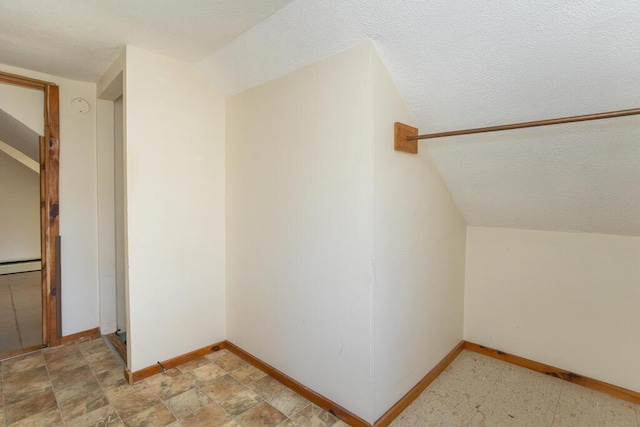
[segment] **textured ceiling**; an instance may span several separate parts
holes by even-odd
[[[640,107],[640,2],[633,0],[609,2],[598,0],[522,0],[489,2],[478,0],[386,1],[296,0],[199,63],[200,67],[225,94],[234,94],[368,39],[373,39],[383,59],[423,133],[511,123]],[[441,172],[468,224],[502,227],[640,235],[640,121],[633,118],[512,132],[494,133],[420,144],[423,151],[429,145]]]
[[[488,2],[483,0],[391,0],[381,1],[359,0],[296,0],[202,61],[199,65],[223,93],[231,95],[348,48],[366,39],[373,39],[402,94],[423,131],[428,132],[505,123],[636,107],[640,100],[637,81],[640,64],[640,2],[633,0],[607,2],[600,0],[525,0]]]
[[[125,43],[194,62],[225,95],[235,94],[336,53],[367,39],[372,39],[423,133],[492,125],[640,107],[640,3],[636,0],[518,0],[489,2],[482,0],[239,0],[178,2],[166,0],[55,1],[33,0],[0,0],[0,62],[83,80],[97,80]],[[640,169],[638,165],[639,119],[629,118],[532,130],[503,132],[421,143],[421,150],[429,144],[441,172],[468,223],[476,225],[640,235]]]
[[[190,62],[195,62],[221,47],[249,28],[266,18],[292,0],[192,0],[188,1],[164,0],[0,0],[0,63],[26,68],[78,80],[97,81],[120,53],[124,45],[129,44]]]
[[[640,115],[578,124],[570,124],[523,130],[506,131],[501,134],[485,134],[434,140],[428,143],[435,162],[442,171],[459,208],[470,225],[521,228],[544,230],[589,232],[640,236]]]

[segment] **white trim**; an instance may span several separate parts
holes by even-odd
[[[16,273],[28,272],[41,270],[42,266],[41,265],[41,261],[33,261],[31,262],[26,262],[11,264],[0,265],[0,275]]]
[[[36,161],[32,159],[25,154],[6,143],[0,140],[0,150],[37,173],[39,173],[40,168],[40,164]]]

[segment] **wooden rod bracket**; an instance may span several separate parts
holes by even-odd
[[[418,154],[418,142],[416,139],[410,140],[407,138],[410,136],[418,136],[418,128],[413,127],[396,121],[394,131],[394,150],[414,154]]]

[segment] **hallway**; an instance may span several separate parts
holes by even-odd
[[[6,354],[38,345],[42,343],[41,271],[32,272],[0,275],[0,355]]]

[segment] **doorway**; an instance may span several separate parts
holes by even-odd
[[[30,206],[21,217],[13,215],[5,231],[13,234],[11,239],[3,239],[4,254],[0,260],[3,267],[0,279],[0,298],[11,311],[4,314],[12,318],[17,337],[8,337],[8,341],[15,341],[10,345],[0,348],[0,359],[30,351],[46,346],[59,344],[61,335],[60,291],[59,180],[59,97],[58,88],[55,84],[21,76],[0,72],[0,83],[4,89],[5,101],[12,101],[18,90],[26,89],[28,94],[36,94],[41,98],[40,124],[29,126],[14,116],[21,116],[24,105],[18,102],[13,115],[0,109],[3,139],[0,161],[5,172],[11,168],[16,174],[10,183],[17,188],[5,189],[5,211]],[[10,241],[15,243],[13,253],[8,250]],[[9,324],[3,319],[3,326]]]
[[[0,355],[10,354],[42,345],[41,265],[40,240],[40,141],[44,134],[43,113],[43,92],[0,83]]]
[[[100,308],[100,328],[124,361],[128,365],[130,356],[126,350],[130,341],[129,330],[127,286],[127,268],[126,173],[125,114],[124,87],[124,71],[120,69],[111,75],[111,79],[104,85],[99,84],[98,97],[96,106],[97,122],[97,161],[98,183],[98,228],[100,237],[98,254],[99,266]]]
[[[113,237],[114,249],[115,297],[116,331],[106,336],[126,364],[127,358],[127,325],[126,302],[126,291],[125,287],[126,275],[125,248],[125,181],[124,166],[125,162],[124,143],[124,110],[123,97],[121,96],[113,101],[113,152],[113,214],[114,222]]]

